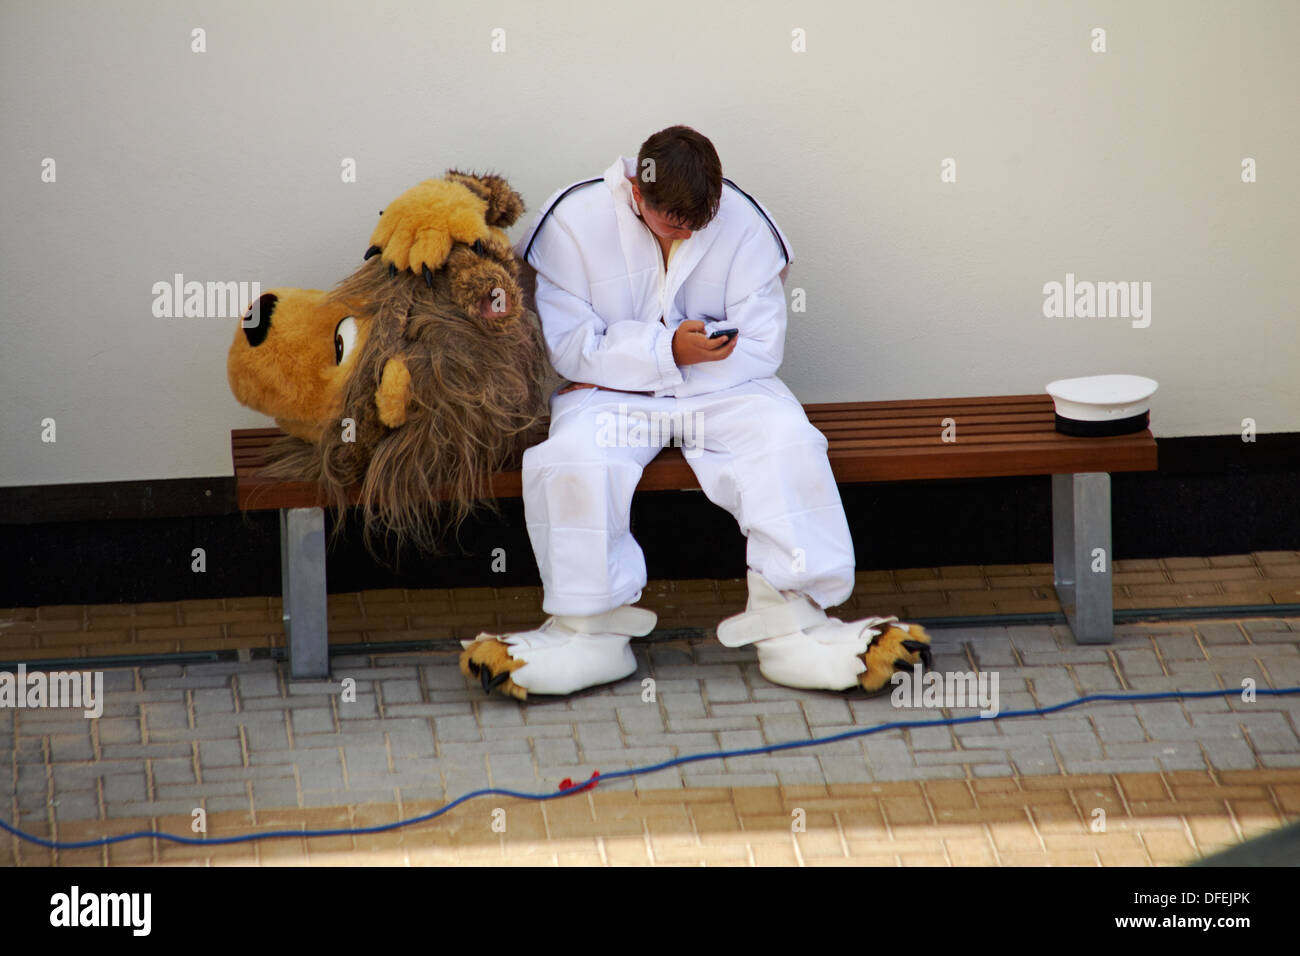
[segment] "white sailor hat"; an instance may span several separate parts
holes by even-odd
[[[1124,374],[1107,374],[1059,380],[1049,383],[1045,388],[1054,400],[1056,430],[1064,434],[1091,437],[1119,435],[1142,431],[1149,426],[1149,399],[1159,386],[1156,381],[1147,377]]]

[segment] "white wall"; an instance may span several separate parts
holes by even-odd
[[[236,319],[154,319],[152,285],[180,272],[188,279],[327,287],[358,265],[380,208],[413,183],[457,165],[506,173],[534,210],[557,186],[597,174],[660,127],[685,122],[714,139],[727,175],[764,201],[789,235],[797,255],[788,286],[806,289],[808,312],[792,316],[783,375],[804,402],[1034,392],[1054,378],[1108,371],[1136,371],[1161,382],[1151,413],[1157,436],[1235,433],[1248,416],[1265,432],[1300,430],[1297,179],[1300,3],[1276,2],[779,2],[532,3],[272,2],[6,3],[0,8],[2,375],[0,387],[0,485],[229,475],[228,429],[267,423],[233,401],[225,381],[225,355]],[[1152,282],[1152,321],[1044,318],[1042,286],[1070,272],[1083,280]],[[340,182],[342,158],[357,159],[359,183]],[[1106,28],[1108,53],[1090,52],[1092,28]],[[1257,160],[1258,183],[1241,183],[1242,158]],[[957,159],[957,183],[939,182],[944,157]],[[206,29],[207,53],[190,52],[192,28]],[[491,28],[506,29],[506,53],[490,52]],[[41,443],[40,421],[55,418],[58,442]],[[57,183],[40,182],[43,158],[57,160]],[[792,29],[806,30],[807,53],[791,52]]]

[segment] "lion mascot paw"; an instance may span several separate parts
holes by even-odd
[[[746,610],[719,623],[716,636],[725,647],[756,646],[761,674],[773,683],[802,689],[843,690],[860,688],[870,695],[888,692],[895,670],[910,670],[918,661],[928,668],[931,663],[930,637],[920,625],[901,623],[896,617],[872,617],[850,622],[831,617],[807,595],[777,588],[752,568],[747,578],[749,595]]]
[[[872,638],[867,651],[859,657],[866,669],[858,678],[858,685],[871,696],[889,693],[892,687],[891,678],[896,671],[912,672],[914,665],[920,661],[927,671],[932,667],[931,638],[919,624],[890,623],[884,632]]]
[[[486,693],[498,688],[501,693],[521,701],[527,699],[527,690],[513,680],[512,673],[527,664],[524,660],[517,660],[510,655],[508,647],[501,640],[476,640],[462,650],[459,659],[461,672],[467,677],[478,681]]]

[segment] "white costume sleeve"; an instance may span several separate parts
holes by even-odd
[[[535,245],[534,264],[537,269],[536,299],[538,312],[552,365],[558,373],[573,381],[621,390],[657,392],[682,383],[683,377],[672,356],[672,334],[661,322],[646,322],[622,316],[600,316],[594,311],[583,256],[576,241],[559,217],[554,217]]]
[[[717,361],[694,364],[683,369],[684,383],[665,392],[679,398],[711,392],[774,375],[782,362],[787,321],[787,311],[781,274],[786,263],[769,229],[757,230],[739,246],[727,282],[724,321],[716,323],[716,327],[735,327],[738,331],[738,340],[735,348],[727,358]],[[755,275],[759,278],[759,285],[753,285]]]

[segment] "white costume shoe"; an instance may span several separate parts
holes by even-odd
[[[850,623],[829,617],[810,597],[794,591],[779,591],[752,568],[748,573],[749,596],[746,611],[722,621],[716,629],[721,644],[733,648],[755,643],[762,675],[775,684],[804,689],[845,690],[863,683],[858,678],[869,669],[864,657],[877,638],[898,627],[906,638],[914,625],[900,624],[897,617],[871,617]],[[895,659],[907,663],[918,654],[929,664],[928,636],[918,627],[915,641],[901,641],[897,659],[891,652],[887,662],[892,669]],[[889,674],[871,674],[873,684],[888,680]]]
[[[461,668],[466,675],[479,677],[485,690],[489,691],[503,684],[506,693],[523,699],[528,693],[562,695],[624,678],[635,672],[637,663],[629,644],[631,637],[649,635],[657,622],[657,614],[646,609],[626,605],[602,614],[589,616],[552,615],[538,629],[506,635],[479,634],[474,641],[462,641]],[[502,646],[506,650],[504,655],[497,652]]]

